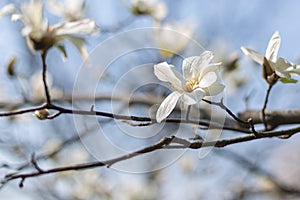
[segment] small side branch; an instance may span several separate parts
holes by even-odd
[[[45,105],[41,105],[43,106],[39,106],[25,109],[12,111],[8,112],[0,113],[0,117],[7,117],[12,116],[19,115],[27,113],[35,112],[37,110],[41,110],[46,108],[47,106]]]
[[[44,89],[46,98],[46,102],[49,106],[51,103],[51,98],[47,82],[47,65],[46,60],[47,54],[47,50],[45,51],[43,51],[41,56],[42,58],[43,69],[42,72],[43,81]]]
[[[267,123],[265,111],[268,103],[269,96],[273,86],[273,84],[269,84],[269,87],[268,87],[264,103],[262,110],[262,117],[264,125],[266,130],[268,130],[268,125]]]
[[[31,157],[31,162],[35,168],[38,172],[42,173],[44,170],[41,169],[38,164],[35,157],[35,156],[34,152]]]
[[[236,116],[227,106],[226,107],[223,101],[223,97],[220,102],[213,102],[205,99],[201,99],[205,102],[212,105],[215,105],[226,111],[226,113],[230,115],[233,119],[242,124],[247,125],[250,127],[251,127],[251,123],[250,125],[249,121],[245,121]]]

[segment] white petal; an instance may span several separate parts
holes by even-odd
[[[97,34],[99,30],[95,22],[96,21],[94,21],[90,19],[82,19],[82,20],[71,22],[67,22],[59,24],[53,27],[55,30],[56,35],[82,34]]]
[[[197,103],[195,99],[191,96],[189,94],[191,93],[184,93],[181,98],[182,102],[184,102],[184,105],[192,105]]]
[[[1,18],[6,15],[13,14],[20,14],[20,13],[19,9],[16,8],[14,4],[9,4],[5,6],[0,10],[0,18]]]
[[[281,57],[280,58],[279,57],[275,63],[271,62],[270,63],[271,67],[275,70],[275,72],[279,77],[290,78],[291,78],[290,72],[287,71],[287,69],[291,67],[292,65],[293,67],[293,64],[289,62],[285,59]]]
[[[195,56],[184,59],[183,62],[182,69],[183,67],[183,74],[186,80],[187,79],[191,79],[192,76],[197,76],[197,72],[199,74],[201,70],[207,66],[212,60],[214,56],[212,52],[208,51],[204,51],[200,56]]]
[[[265,57],[269,60],[273,62],[276,62],[277,57],[280,46],[281,39],[279,34],[277,30],[272,36],[269,42],[266,52]]]
[[[182,76],[176,69],[173,65],[170,65],[166,62],[162,62],[164,63],[160,63],[154,66],[154,73],[157,77],[159,80],[170,83],[170,84],[175,90],[180,91],[184,91],[183,86],[185,86],[185,81]]]
[[[203,90],[201,89],[197,89],[192,92],[190,93],[184,93],[184,95],[182,97],[184,104],[189,105],[191,105],[199,103],[205,95],[207,93]]]
[[[206,51],[204,52],[199,56],[198,65],[201,65],[206,66],[212,61],[213,57],[214,57],[213,52],[209,51]]]
[[[285,70],[287,71],[293,75],[300,75],[300,65],[293,65],[288,68]]]
[[[208,87],[213,84],[213,83],[217,81],[217,75],[216,73],[211,71],[211,72],[206,73],[203,77],[202,76],[199,84],[199,87],[202,88]]]
[[[16,22],[14,21],[23,20],[23,15],[21,14],[14,13],[16,14],[12,14],[11,19],[11,21]]]
[[[242,52],[246,55],[251,57],[254,61],[261,65],[263,65],[264,56],[261,54],[251,49],[243,47],[241,47]]]
[[[193,63],[200,57],[196,56],[192,56],[194,57],[189,57],[183,60],[182,69],[183,77],[187,80],[193,79],[192,78],[195,74],[194,64]],[[196,73],[199,73],[199,71],[196,71]]]
[[[165,3],[159,3],[152,9],[151,14],[153,17],[154,18],[159,21],[166,17],[167,13],[168,12],[167,7]]]
[[[214,82],[214,83],[209,86],[210,87],[202,88],[206,93],[206,96],[213,96],[217,95],[223,91],[225,87],[224,85],[217,82]]]
[[[17,8],[12,4],[10,4],[2,8],[0,12],[0,18],[5,15],[10,14],[12,15],[11,18],[12,21],[22,20],[22,21],[25,25],[24,29],[22,30],[22,34],[26,36],[31,33],[33,32],[34,36],[34,37],[38,38],[45,33],[48,26],[48,22],[44,19],[43,14],[43,5],[41,1],[37,0],[35,1],[31,1],[27,3],[22,4],[21,10]]]
[[[85,61],[89,62],[88,57],[89,59],[89,55],[87,50],[84,45],[85,41],[84,38],[72,36],[66,35],[64,36],[60,36],[56,37],[57,42],[55,43],[59,43],[60,41],[67,40],[71,42],[79,51]]]
[[[221,68],[217,65],[216,64],[219,64],[218,63],[214,64],[212,64],[204,68],[201,73],[201,77],[204,77],[207,73],[212,72],[216,73],[217,75],[219,71],[219,68]]]
[[[33,33],[37,36],[35,37],[40,37],[47,31],[48,27],[48,23],[46,19],[44,17],[44,11],[43,2],[40,0],[33,0],[28,3],[22,5],[21,9],[23,14],[22,19],[24,23],[26,26],[27,27],[31,28]]]
[[[175,107],[178,100],[182,94],[178,92],[175,91],[166,97],[165,99],[161,104],[157,111],[156,115],[156,119],[159,123],[167,117],[172,112]]]

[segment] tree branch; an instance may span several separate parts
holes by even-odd
[[[87,163],[76,165],[63,167],[59,167],[47,170],[42,170],[36,167],[34,168],[38,170],[36,172],[20,174],[12,174],[5,176],[5,179],[1,182],[2,186],[3,186],[10,181],[17,179],[21,179],[20,185],[18,186],[23,187],[25,179],[33,177],[41,176],[42,175],[56,173],[60,172],[76,170],[76,171],[81,170],[89,169],[93,168],[106,166],[109,167],[118,162],[126,160],[137,156],[143,154],[155,151],[161,149],[172,141],[173,137],[169,137],[168,139],[167,137],[162,139],[158,142],[150,146],[122,156],[112,159],[104,161],[102,161]]]
[[[126,160],[137,156],[155,151],[163,148],[170,149],[185,149],[183,148],[198,149],[208,147],[217,147],[219,148],[234,144],[239,143],[265,138],[284,136],[291,136],[299,132],[300,132],[300,126],[295,128],[286,130],[276,131],[268,131],[262,132],[257,135],[254,134],[236,138],[230,139],[226,139],[214,141],[204,141],[190,142],[184,139],[175,137],[175,136],[170,137],[166,137],[162,139],[158,142],[150,146],[136,151],[110,160],[94,162],[75,165],[63,167],[59,167],[46,170],[37,170],[36,172],[16,174],[11,174],[7,175],[1,183],[3,187],[7,183],[13,180],[17,179],[21,179],[19,186],[22,187],[25,179],[42,175],[55,173],[74,170],[82,170],[106,166],[108,167],[118,162]],[[177,145],[170,145],[174,143]]]
[[[77,110],[69,109],[54,105],[55,104],[45,104],[45,105],[34,107],[27,109],[0,113],[0,117],[4,117],[23,114],[33,112],[37,110],[46,109],[58,111],[59,112],[51,116],[49,116],[49,119],[52,119],[61,115],[62,114],[71,114],[82,115],[97,116],[106,117],[119,120],[135,121],[142,122],[150,122],[142,125],[142,126],[147,125],[155,124],[157,123],[155,118],[135,116],[131,115],[130,116],[126,115],[113,114],[113,113],[99,111],[89,110]],[[220,124],[216,122],[204,120],[188,120],[177,118],[167,118],[164,123],[175,123],[180,124],[178,123],[191,124],[198,125],[208,127],[214,129],[222,129],[235,131],[245,133],[251,133],[251,131],[247,129],[239,127],[233,127]]]
[[[267,120],[269,130],[273,130],[276,128],[281,125],[300,124],[300,110],[283,110],[279,111],[275,110],[266,110],[265,112],[266,118],[266,122]],[[247,110],[243,112],[238,114],[239,118],[243,119],[247,119],[252,118],[254,124],[261,124],[263,123],[262,112],[261,110]]]

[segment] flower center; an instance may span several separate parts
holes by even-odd
[[[189,80],[186,84],[186,88],[187,92],[191,92],[198,88],[199,88],[199,81],[197,80],[191,80],[190,82]]]

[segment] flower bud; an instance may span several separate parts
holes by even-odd
[[[43,120],[47,119],[50,114],[48,110],[49,109],[43,109],[41,110],[36,110],[34,113],[34,117],[35,115],[38,119]]]

